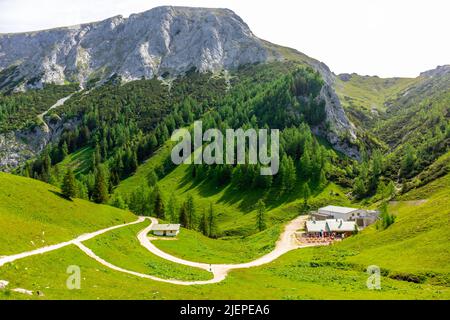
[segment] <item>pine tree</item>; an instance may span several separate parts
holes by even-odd
[[[209,236],[208,220],[205,211],[203,211],[202,217],[201,217],[199,226],[199,230],[203,235],[208,236]]]
[[[388,204],[387,202],[383,202],[379,208],[381,221],[378,222],[377,228],[380,228],[380,225],[382,230],[384,230],[388,228],[395,222],[396,218],[397,217],[393,214],[389,213]]]
[[[153,198],[154,198],[154,213],[158,219],[165,219],[165,210],[163,200],[158,186],[156,186],[154,192]]]
[[[179,218],[176,214],[177,208],[177,200],[174,193],[172,193],[169,199],[166,212],[168,220],[169,218],[172,223],[177,223],[179,222]]]
[[[180,207],[179,217],[179,221],[182,227],[189,229],[189,224],[187,212],[186,207],[186,203],[182,203],[184,204]]]
[[[312,171],[312,167],[310,155],[310,149],[308,148],[306,148],[303,153],[300,160],[300,171],[301,177],[304,179],[308,179],[310,176],[311,178]],[[305,144],[305,146],[307,145],[309,144]]]
[[[194,200],[192,196],[193,195],[189,195],[186,202],[186,206],[185,207],[188,220],[188,229],[193,228],[195,224],[195,209]]]
[[[104,170],[100,165],[96,169],[95,179],[95,183],[92,197],[94,201],[95,202],[100,204],[107,203],[109,197],[108,190],[108,185],[106,177]]]
[[[42,167],[41,180],[48,183],[51,179],[51,158],[47,149],[46,150],[43,156]]]
[[[158,177],[153,169],[152,168],[147,176],[147,182],[150,187],[154,187],[158,181]]]
[[[61,152],[62,160],[63,160],[68,156],[69,152],[68,147],[66,142],[64,140],[64,142],[61,148]]]
[[[384,197],[389,199],[393,199],[391,198],[395,197],[396,192],[396,188],[394,182],[392,181],[390,181],[386,187]]]
[[[310,198],[311,194],[311,192],[308,183],[304,183],[302,187],[302,196],[304,201],[303,202],[303,206],[302,210],[303,212],[307,212],[309,210],[308,199]]]
[[[283,191],[290,192],[294,188],[296,180],[296,171],[294,163],[291,157],[287,156],[284,156],[281,162],[280,170],[281,180],[281,187]]]
[[[256,206],[256,226],[257,228],[260,232],[266,229],[265,216],[266,209],[264,201],[260,199],[257,203]]]
[[[217,236],[217,226],[216,217],[214,212],[212,203],[210,203],[210,206],[208,216],[208,236],[211,238],[216,238]]]
[[[93,163],[95,167],[98,167],[102,161],[101,153],[99,144],[97,142],[95,146],[95,151],[93,155]]]
[[[126,203],[120,194],[116,194],[113,199],[111,205],[117,208],[125,210],[129,208],[128,207]]]
[[[77,180],[76,179],[77,187],[77,197],[84,200],[89,200],[89,196],[88,189],[85,183],[81,181]]]
[[[405,148],[404,155],[402,162],[401,167],[402,174],[404,177],[410,175],[410,174],[413,170],[414,169],[417,158],[416,152],[415,151],[413,147],[409,144],[407,144]]]
[[[68,169],[64,177],[62,187],[62,193],[66,198],[70,199],[76,197],[77,193],[77,188],[75,176],[71,168],[68,168]]]
[[[364,197],[363,196],[367,193],[366,186],[363,179],[361,177],[357,177],[354,183],[353,190],[354,195],[358,198]]]
[[[370,179],[370,191],[374,191],[376,188],[378,184],[383,168],[383,160],[381,152],[377,150],[375,150],[372,155],[371,167],[371,171],[372,175]]]

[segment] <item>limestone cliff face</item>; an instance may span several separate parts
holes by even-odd
[[[65,80],[83,83],[92,78],[107,78],[114,74],[120,75],[125,81],[171,74],[180,74],[194,68],[202,72],[234,68],[243,64],[264,62],[281,56],[277,53],[268,49],[261,40],[254,36],[247,25],[231,10],[176,7],[159,7],[146,12],[132,15],[128,19],[118,16],[100,22],[36,32],[0,35],[0,71],[14,65],[19,67],[10,78],[2,81],[25,80],[28,86],[38,86],[44,83],[53,83],[62,84]]]
[[[44,150],[48,143],[59,141],[58,140],[65,129],[74,130],[79,123],[78,119],[73,119],[67,122],[65,122],[60,119],[52,121],[45,116],[44,121],[46,121],[45,127],[41,126],[36,126],[32,129],[0,134],[0,171],[4,171],[9,172],[22,165],[28,160],[33,158]]]
[[[229,9],[220,9],[174,7],[167,6],[157,8],[125,18],[117,16],[99,22],[41,31],[13,34],[0,34],[0,89],[4,88],[17,91],[41,87],[46,83],[62,84],[67,81],[80,83],[82,87],[90,80],[97,82],[108,79],[114,75],[120,76],[123,81],[182,75],[193,68],[201,72],[211,72],[234,69],[245,64],[262,63],[274,60],[283,60],[284,56],[280,48],[256,37],[242,19]],[[327,120],[324,124],[314,128],[315,132],[327,138],[336,149],[356,159],[359,155],[357,148],[345,142],[356,138],[354,127],[348,119],[333,88],[334,75],[326,65],[304,55],[296,51],[295,55],[302,57],[301,61],[305,62],[320,72],[326,83],[320,94],[326,103]],[[50,128],[49,132],[40,127],[27,132],[11,132],[0,136],[0,169],[13,168],[39,153],[48,142],[57,139],[62,123],[56,128]]]
[[[353,123],[348,118],[338,96],[335,91],[334,87],[336,76],[329,68],[328,66],[321,62],[311,58],[307,57],[306,62],[312,66],[316,70],[320,73],[325,83],[320,93],[321,97],[325,102],[326,122],[316,127],[312,128],[315,134],[325,137],[331,144],[333,148],[354,159],[360,160],[360,151],[356,144],[358,138],[357,135],[357,130]]]

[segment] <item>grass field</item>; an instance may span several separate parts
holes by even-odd
[[[253,260],[273,250],[276,241],[279,237],[282,230],[282,226],[278,225],[257,234],[246,237],[237,237],[225,240],[221,239],[216,240],[208,238],[197,232],[189,230],[182,229],[176,241],[157,240],[153,242],[158,248],[173,255],[187,260],[199,262],[216,264],[229,263],[241,263]]]
[[[60,181],[66,172],[68,167],[69,167],[74,171],[75,175],[88,174],[93,162],[93,156],[94,150],[90,147],[85,147],[73,153],[68,155],[65,159],[54,167],[54,172],[59,178]]]
[[[116,230],[90,240],[84,243],[88,247],[103,259],[119,267],[130,270],[166,279],[187,280],[208,280],[212,278],[212,274],[204,270],[181,265],[165,260],[154,255],[141,246],[137,238],[137,234],[150,224],[149,220],[145,222]]]
[[[0,279],[10,281],[8,289],[0,291],[0,299],[450,299],[449,221],[450,215],[450,174],[420,188],[411,191],[390,204],[389,210],[398,216],[396,222],[386,230],[379,230],[374,226],[341,243],[326,247],[301,249],[288,253],[270,264],[255,268],[232,271],[224,282],[203,286],[177,286],[136,277],[111,270],[97,263],[73,245],[47,254],[30,257],[0,267]],[[0,173],[0,215],[2,219],[0,238],[0,255],[7,255],[74,238],[80,234],[135,220],[135,216],[128,212],[79,200],[69,201],[61,197],[57,188],[37,181]],[[271,226],[264,232],[246,236],[233,236],[215,240],[207,238],[194,231],[183,230],[176,241],[155,241],[157,246],[173,255],[195,261],[209,263],[239,263],[254,259],[270,251],[279,236],[283,222],[297,215],[301,201],[288,198],[270,202],[268,215]],[[125,269],[165,278],[184,280],[203,280],[212,278],[208,272],[171,263],[154,256],[139,245],[136,234],[149,223],[145,222],[108,233],[84,243],[103,259]],[[255,200],[258,195],[244,195],[243,200],[234,202],[227,189],[208,190],[209,186],[183,180],[187,173],[186,167],[178,167],[160,182],[165,197],[176,191],[182,200],[189,192],[193,195],[199,210],[213,202],[217,212],[221,213],[220,228],[232,228],[234,220],[242,221],[243,230],[254,228],[254,217],[250,199]],[[331,184],[313,196],[310,203],[317,205],[333,200],[334,204],[351,205],[340,188]],[[368,275],[365,271],[369,265],[377,265],[382,269],[381,290],[368,290],[366,286]],[[72,265],[80,266],[82,274],[81,290],[66,289],[67,267]],[[42,292],[44,297],[30,296],[14,293],[10,289],[16,287]],[[139,178],[133,183],[126,181],[128,189],[141,182]]]
[[[256,268],[232,271],[226,280],[218,284],[202,286],[177,286],[139,278],[105,268],[73,246],[68,247],[42,255],[30,257],[0,267],[0,279],[10,281],[9,289],[0,291],[0,299],[449,299],[448,270],[448,249],[440,234],[448,235],[448,176],[433,182],[439,185],[438,192],[430,191],[427,201],[417,201],[417,194],[426,194],[423,189],[435,190],[436,186],[428,185],[420,190],[413,191],[405,201],[394,203],[389,208],[398,215],[397,222],[385,231],[370,228],[355,237],[330,247],[300,249],[287,254],[270,264]],[[195,269],[171,265],[140,248],[135,235],[146,224],[140,224],[103,235],[86,243],[95,252],[104,259],[121,267],[163,277],[192,279],[209,275]],[[269,249],[271,236],[269,231],[242,239],[222,240],[210,240],[190,231],[183,231],[178,241],[183,240],[182,249],[186,257],[213,262],[236,262],[249,259]],[[53,206],[60,201],[66,201],[48,190],[50,186],[45,184],[2,174],[1,186],[11,191],[15,185],[33,185],[27,196],[39,197],[40,193],[57,197],[46,201]],[[365,270],[370,263],[382,267],[381,291],[368,290],[366,286],[368,275]],[[81,290],[70,290],[66,289],[67,269],[71,265],[80,266],[82,274]],[[88,203],[81,202],[97,213],[104,208],[108,212],[134,219],[132,215],[119,210]],[[43,297],[20,295],[9,290],[16,287],[43,292]],[[162,243],[169,251],[177,249],[174,241]],[[59,211],[46,212],[49,217],[60,218]],[[78,210],[75,206],[65,210],[73,215]],[[63,225],[72,222],[65,217],[64,221],[54,221]],[[16,240],[15,248],[25,245]],[[192,247],[198,248],[197,252],[190,251]],[[25,198],[20,205],[27,203]]]
[[[132,213],[107,206],[98,205],[78,199],[71,201],[62,197],[58,189],[50,185],[31,179],[0,173],[0,255],[10,255],[73,239],[82,234],[137,220]]]
[[[378,230],[375,225],[366,229],[358,235],[350,238],[343,242],[332,246],[305,250],[301,250],[301,254],[311,263],[315,262],[335,266],[346,264],[357,270],[373,265],[381,267],[387,276],[411,281],[433,283],[449,286],[450,282],[450,249],[448,245],[450,238],[449,234],[450,208],[450,174],[424,187],[411,192],[403,197],[403,201],[390,202],[389,210],[397,216],[396,222],[386,230]],[[247,258],[260,256],[266,252],[264,248],[269,250],[277,237],[275,231],[272,238],[263,233],[240,239],[226,240],[213,240],[202,236],[195,232],[183,230],[179,236],[179,241],[158,241],[154,242],[158,247],[177,256],[193,260],[215,263],[243,261]],[[418,195],[427,195],[427,197],[417,200]],[[264,243],[268,244],[261,248]]]
[[[349,107],[350,106],[362,109],[369,113],[371,110],[382,111],[386,110],[385,102],[390,98],[394,98],[398,94],[419,81],[419,79],[411,78],[384,78],[364,76],[353,74],[348,82],[337,79],[335,87],[339,96],[345,107]]]
[[[418,284],[382,277],[381,282],[382,290],[367,290],[366,283],[368,275],[364,272],[344,265],[327,265],[313,264],[309,261],[312,250],[292,252],[266,266],[252,269],[233,271],[225,281],[218,284],[203,286],[177,286],[139,278],[107,269],[85,255],[74,246],[72,246],[40,256],[34,256],[0,268],[0,278],[11,281],[9,288],[23,288],[34,291],[40,290],[44,297],[30,296],[13,293],[9,290],[0,290],[0,299],[136,299],[140,300],[183,299],[193,300],[206,299],[330,299],[450,299],[448,287],[434,286],[426,284]],[[81,290],[68,290],[66,286],[68,275],[66,271],[69,265],[76,265],[81,268]]]

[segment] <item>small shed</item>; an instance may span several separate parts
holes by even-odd
[[[158,236],[175,237],[179,234],[181,225],[179,224],[156,224],[151,228],[151,232],[155,235]]]

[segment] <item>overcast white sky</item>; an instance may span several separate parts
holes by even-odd
[[[75,1],[63,0],[0,0],[0,33],[38,30],[100,20],[119,14],[125,16],[147,10],[159,5],[174,5],[208,7],[224,7],[232,9],[245,20],[256,35],[271,42],[292,47],[326,63],[335,73],[354,72],[365,75],[378,75],[383,77],[398,76],[416,76],[422,71],[434,68],[438,65],[450,64],[450,0],[275,0],[170,0],[79,0]]]

